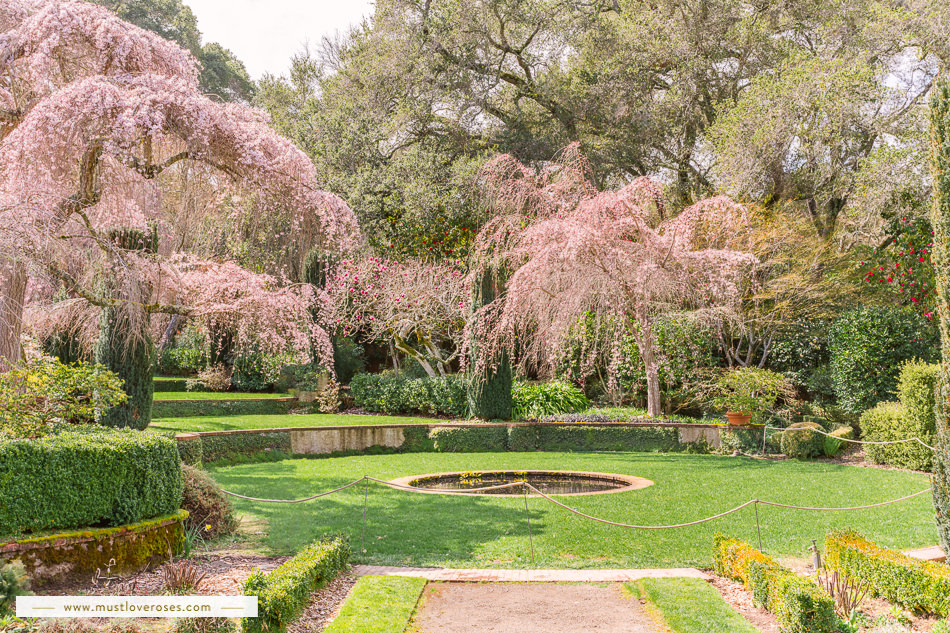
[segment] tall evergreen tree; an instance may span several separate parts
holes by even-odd
[[[494,365],[487,365],[483,370],[477,371],[471,377],[469,385],[469,403],[471,414],[475,417],[486,419],[501,419],[506,420],[512,418],[512,371],[507,351],[502,350]],[[498,274],[487,269],[481,276],[474,289],[473,310],[477,310],[495,300],[501,289],[502,280]],[[474,357],[478,344],[478,340],[472,340],[472,353]]]
[[[931,157],[934,180],[934,198],[932,216],[934,235],[933,257],[937,289],[937,308],[941,338],[942,358],[940,378],[937,386],[936,409],[937,449],[934,461],[933,479],[933,498],[940,541],[945,551],[950,551],[950,403],[948,399],[950,395],[950,78],[945,73],[934,89],[931,104],[931,126],[932,134]]]

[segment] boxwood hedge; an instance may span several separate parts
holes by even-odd
[[[106,429],[102,427],[74,427],[40,439],[0,439],[0,536],[45,530],[122,525],[176,512],[180,506],[183,485],[179,455],[175,441],[159,434],[128,429]]]

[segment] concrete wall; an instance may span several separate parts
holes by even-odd
[[[405,440],[403,427],[363,426],[335,427],[291,430],[291,448],[293,454],[323,454],[336,452],[364,450],[373,446],[396,448],[401,447]]]

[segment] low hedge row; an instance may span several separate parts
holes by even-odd
[[[362,373],[355,375],[350,384],[350,390],[356,406],[371,411],[394,415],[419,413],[431,415],[447,415],[461,418],[468,416],[467,382],[462,374],[435,378],[406,378],[392,373],[374,374]]]
[[[47,437],[36,439],[0,439],[0,536],[36,531],[96,526],[118,526],[177,512],[180,506],[183,485],[179,455],[174,440],[159,434],[129,429],[109,429],[92,426],[70,428]]]
[[[200,417],[205,416],[258,415],[285,414],[298,405],[297,400],[289,397],[285,399],[275,398],[253,399],[227,399],[227,394],[223,392],[221,400],[158,400],[153,403],[152,418]]]
[[[244,596],[258,596],[258,617],[242,619],[243,633],[282,633],[296,619],[309,603],[314,590],[332,578],[347,565],[350,554],[349,544],[343,535],[332,538],[327,538],[308,546],[292,558],[268,574],[258,569],[248,577],[243,587]]]
[[[181,462],[195,466],[210,462],[233,461],[252,456],[260,456],[270,454],[277,457],[291,453],[291,436],[289,431],[274,430],[260,433],[240,433],[202,436],[198,438],[179,441],[178,448]]]
[[[780,565],[766,555],[740,540],[717,535],[715,539],[714,569],[717,574],[740,582],[753,593],[753,598],[756,604],[775,614],[782,633],[833,633],[839,630],[839,620],[835,614],[833,599],[812,581]]]
[[[854,531],[838,531],[826,536],[824,562],[827,567],[839,571],[856,580],[867,583],[874,592],[888,600],[909,609],[945,616],[950,615],[950,569],[947,565],[911,558],[899,552],[881,548]]]

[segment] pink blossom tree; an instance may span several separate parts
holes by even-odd
[[[476,313],[469,326],[476,342],[475,369],[506,353],[523,365],[551,369],[576,325],[592,314],[599,328],[616,333],[606,340],[622,341],[621,332],[632,332],[646,370],[648,412],[653,416],[662,414],[653,322],[662,314],[687,310],[711,314],[733,304],[740,294],[744,270],[755,262],[753,257],[735,249],[747,222],[744,208],[723,196],[702,201],[669,219],[658,186],[648,179],[638,179],[615,191],[598,192],[588,178],[589,168],[575,144],[538,174],[505,155],[488,162],[481,175],[492,215],[477,237],[474,250],[476,269],[508,269],[504,293]]]
[[[360,336],[363,340],[389,344],[415,361],[432,377],[445,375],[450,364],[459,356],[468,306],[469,292],[465,276],[456,265],[430,263],[414,260],[401,263],[376,257],[366,258],[342,261],[329,275],[326,289],[329,320],[347,336]]]
[[[258,213],[285,219],[284,225],[305,254],[310,246],[346,250],[360,239],[354,215],[341,199],[318,189],[313,163],[289,141],[273,133],[262,113],[240,105],[215,103],[198,92],[196,63],[187,50],[118,19],[111,12],[82,0],[0,1],[0,211],[0,362],[18,359],[27,284],[53,280],[78,301],[119,311],[130,332],[147,333],[152,314],[178,314],[231,324],[245,340],[253,330],[259,345],[304,348],[303,338],[317,336],[324,355],[329,348],[325,332],[315,332],[311,320],[302,318],[313,304],[313,291],[290,286],[276,277],[257,276],[226,262],[203,262],[176,254],[185,225],[196,221],[186,213],[169,214],[162,196],[169,178],[203,182],[207,188],[255,198]],[[153,230],[162,237],[160,248],[134,248],[117,236]]]

